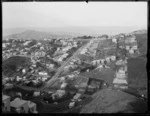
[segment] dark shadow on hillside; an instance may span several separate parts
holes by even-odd
[[[142,100],[138,99],[133,102],[130,102],[128,105],[132,107],[132,111],[134,111],[136,113],[146,113],[148,109],[146,108],[148,108],[147,105],[147,101]]]

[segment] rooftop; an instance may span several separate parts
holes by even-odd
[[[13,107],[17,108],[25,104],[26,102],[27,104],[27,101],[19,99],[20,98],[17,98],[10,103],[11,107]]]

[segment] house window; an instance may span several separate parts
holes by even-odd
[[[24,107],[21,107],[21,113],[25,113],[25,111]]]

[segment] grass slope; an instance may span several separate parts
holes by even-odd
[[[132,58],[128,59],[128,65],[127,63],[128,67],[128,80],[129,86],[130,86],[137,89],[140,93],[143,92],[145,93],[143,94],[147,94],[147,72],[146,65],[147,61],[145,56],[140,56],[142,57]]]

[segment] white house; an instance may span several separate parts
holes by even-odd
[[[97,65],[96,60],[95,60],[93,61],[92,62],[92,63],[95,67]]]
[[[125,72],[127,72],[127,66],[124,67]]]
[[[75,106],[75,102],[74,101],[69,104],[69,108],[73,108]]]
[[[24,45],[28,45],[31,41],[26,41],[24,44]]]
[[[119,68],[118,73],[125,74],[125,70],[121,69],[120,70]]]
[[[69,76],[68,74],[69,79],[73,79],[75,75],[74,74],[70,74]]]
[[[128,84],[126,80],[125,79],[121,79],[115,78],[113,82],[113,84]]]
[[[39,43],[38,41],[37,45],[41,45],[40,41]]]
[[[22,69],[22,73],[25,74],[26,73],[26,69]]]
[[[119,85],[117,84],[113,86],[116,88],[127,89],[129,87],[124,85]]]
[[[39,72],[39,75],[46,76],[48,75],[47,72],[42,71],[44,72]]]
[[[57,90],[56,93],[52,94],[52,96],[55,96],[56,95],[60,98],[65,95],[66,91],[65,93],[65,90]]]
[[[110,61],[110,57],[106,57],[106,62],[109,63]]]
[[[85,54],[85,52],[87,51],[83,50],[79,53],[81,54]]]
[[[98,66],[100,64],[100,60],[99,60],[96,61]]]
[[[46,77],[42,77],[42,81],[45,81],[49,78]]]
[[[68,47],[66,47],[61,50],[65,52],[72,48],[71,46],[66,46]]]
[[[134,54],[134,50],[132,49],[130,49],[129,52],[130,54]]]
[[[5,105],[3,107],[4,111],[10,111],[10,96],[4,95],[2,95],[2,103]]]
[[[54,64],[49,64],[49,66],[50,68],[54,68]]]
[[[21,81],[22,79],[22,77],[21,79],[18,75],[16,79],[17,81]]]
[[[116,73],[116,78],[121,79],[125,79],[126,77],[126,75],[124,74]]]
[[[126,50],[129,50],[130,48],[130,46],[126,46]]]
[[[132,49],[137,50],[137,46],[133,46]]]
[[[135,37],[131,37],[130,40],[130,42],[135,42]]]
[[[44,47],[42,46],[41,45],[40,50],[44,50]]]
[[[100,59],[101,64],[104,64],[105,60],[106,59]]]
[[[123,64],[123,60],[118,60],[116,63],[116,65],[122,65]]]
[[[60,82],[63,82],[61,83],[65,82],[65,77],[61,77],[60,80]]]
[[[114,39],[113,37],[112,42],[117,43],[117,39],[115,37]]]
[[[75,62],[70,62],[71,65],[75,64],[73,63]]]
[[[40,92],[34,92],[33,96],[40,96]]]
[[[116,56],[111,56],[111,60],[114,61],[116,60]]]
[[[72,98],[75,100],[81,99],[80,98],[82,94],[80,93],[76,93],[76,95]]]
[[[62,83],[61,87],[59,88],[64,89],[66,88],[68,84],[66,83]]]
[[[4,44],[3,42],[2,47],[5,48],[6,46],[5,42]]]

